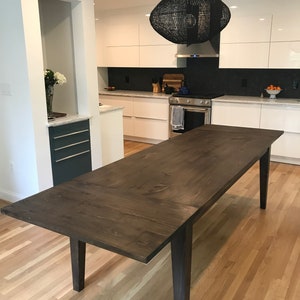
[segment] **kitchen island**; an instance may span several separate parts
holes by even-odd
[[[123,130],[125,139],[136,141],[156,144],[169,138],[169,104],[168,100],[170,96],[163,93],[155,93],[143,91],[132,91],[117,90],[113,91],[99,91],[99,102],[103,104],[114,106],[119,106],[123,107]]]
[[[74,289],[78,291],[84,289],[85,245],[89,243],[145,263],[149,262],[167,243],[171,242],[173,274],[174,299],[189,300],[193,224],[258,160],[260,161],[260,208],[266,208],[270,150],[271,144],[283,133],[280,131],[207,125],[195,129],[184,134],[109,165],[81,176],[21,201],[5,207],[0,212],[13,217],[54,231],[70,237]]]
[[[100,121],[100,132],[102,156],[102,167],[108,164],[118,160],[124,157],[123,129],[123,123],[122,119],[123,107],[118,107],[107,105],[99,105]]]

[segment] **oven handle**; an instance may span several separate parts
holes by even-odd
[[[212,108],[210,107],[195,107],[185,106],[181,106],[185,111],[198,112],[207,112]],[[176,105],[170,105],[170,107],[174,106]]]

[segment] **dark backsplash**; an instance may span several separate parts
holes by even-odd
[[[278,98],[300,98],[300,69],[218,69],[218,58],[202,58],[200,59],[188,59],[186,68],[108,68],[109,85],[114,86],[118,89],[123,90],[152,91],[152,81],[155,80],[161,81],[164,73],[181,73],[185,75],[186,85],[193,94],[211,92],[222,93],[226,95],[260,96],[263,91],[265,97],[267,95],[264,90],[269,84],[278,85],[284,90],[279,94]]]

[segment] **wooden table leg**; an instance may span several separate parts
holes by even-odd
[[[85,274],[85,261],[86,247],[86,243],[83,242],[72,238],[70,238],[71,261],[72,267],[73,289],[76,291],[80,291],[84,288]]]
[[[171,242],[172,270],[173,274],[173,282],[174,300],[190,300],[190,292],[191,270],[192,242],[192,226],[191,222],[185,225],[172,239]]]
[[[270,156],[270,148],[268,148],[268,149],[264,155],[260,158],[260,208],[265,209],[267,204],[267,200],[268,184],[269,176]]]

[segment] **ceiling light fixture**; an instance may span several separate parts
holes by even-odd
[[[220,0],[162,0],[153,10],[150,15],[150,22],[152,26],[158,33],[171,42],[178,44],[187,44],[187,45],[204,42],[211,39],[223,30],[229,22],[231,15],[229,8]]]

